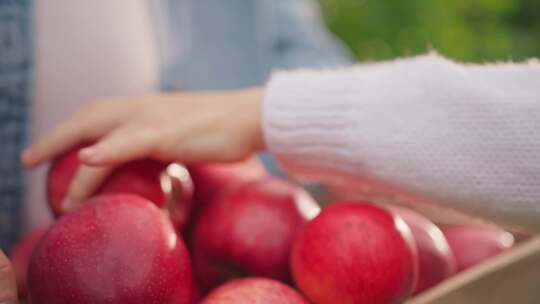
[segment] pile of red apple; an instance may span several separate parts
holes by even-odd
[[[318,304],[343,303],[398,303],[437,284],[456,273],[479,263],[513,246],[513,235],[501,229],[473,226],[437,226],[427,218],[411,210],[399,207],[384,207],[365,202],[337,202],[321,210],[313,198],[301,188],[289,182],[268,176],[263,167],[255,158],[236,164],[199,164],[186,167],[176,164],[166,164],[150,160],[141,160],[119,167],[93,196],[74,212],[63,214],[61,203],[79,164],[75,150],[54,161],[47,181],[49,205],[58,220],[50,227],[40,229],[30,234],[15,247],[11,256],[18,275],[19,296],[34,304],[78,303],[173,304],[201,303],[206,304],[242,303],[281,304],[313,303]]]

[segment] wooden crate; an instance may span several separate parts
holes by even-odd
[[[446,304],[476,303],[481,304],[540,304],[540,237],[536,236],[522,242],[514,248],[477,266],[456,275],[433,288],[406,302],[408,304],[425,304],[429,303]]]

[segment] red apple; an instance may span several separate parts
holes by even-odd
[[[192,205],[193,185],[189,174],[185,168],[177,164],[167,164],[149,159],[145,159],[128,163],[116,169],[107,179],[97,192],[97,194],[114,193],[133,193],[149,199],[159,207],[168,207],[175,226],[180,231],[185,227]],[[50,169],[47,181],[47,188],[49,204],[55,216],[63,214],[61,204],[66,195],[71,181],[80,165],[78,157],[79,149],[75,149],[63,155],[55,160]]]
[[[116,304],[163,303],[186,304],[191,303],[192,281],[191,266],[188,253],[181,238],[177,234],[165,213],[148,200],[138,196],[129,194],[110,194],[95,197],[73,212],[62,216],[44,237],[35,250],[30,262],[28,277],[29,294],[34,304],[89,303]]]
[[[514,239],[513,235],[506,231],[497,227],[485,226],[451,225],[442,225],[440,227],[446,238],[456,258],[457,264],[457,270],[461,271],[480,263],[512,247],[514,243]]]
[[[414,238],[417,249],[419,261],[419,276],[417,285],[414,294],[417,294],[439,283],[456,272],[456,263],[455,258],[446,239],[440,229],[431,221],[424,216],[407,208],[393,206],[389,209],[402,218],[410,228]]]
[[[315,304],[340,303],[368,303],[372,304],[393,303],[400,303],[410,296],[414,290],[418,275],[417,254],[410,228],[401,219],[382,208],[368,203],[352,202],[331,204],[303,228],[294,245],[291,257],[291,266],[295,283],[304,294]]]
[[[13,265],[16,274],[17,280],[18,294],[20,299],[25,299],[27,294],[27,290],[26,286],[27,276],[28,267],[31,255],[34,249],[37,244],[41,239],[48,229],[48,227],[42,227],[35,230],[28,234],[16,244],[13,248],[11,252],[10,259]]]
[[[200,284],[195,277],[194,279],[193,277],[193,281],[192,300],[192,304],[196,304],[200,303],[203,297],[204,297],[204,293],[201,287],[200,288]]]
[[[229,282],[219,287],[210,293],[200,304],[256,304],[308,304],[308,302],[296,291],[290,287],[278,281],[265,278],[248,278],[244,279],[237,279]]]
[[[260,276],[273,278],[285,281],[290,281],[289,259],[291,247],[296,236],[301,226],[320,211],[319,206],[304,190],[287,182],[272,178],[268,178],[260,181],[245,184],[233,191],[221,196],[203,211],[200,217],[195,224],[194,231],[192,236],[194,268],[196,274],[205,288],[214,287],[231,278],[246,276]]]
[[[213,201],[218,194],[223,190],[233,186],[261,179],[267,177],[268,175],[263,165],[255,156],[244,161],[233,163],[204,163],[187,166],[193,180],[195,191],[194,195],[195,209],[199,210],[207,206],[209,202]]]

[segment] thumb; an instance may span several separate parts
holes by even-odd
[[[109,175],[110,175],[114,168],[112,167],[90,167],[85,165],[81,165],[78,170],[70,185],[67,196],[62,203],[62,209],[66,212],[72,211],[78,207],[83,201],[94,193],[102,184]]]

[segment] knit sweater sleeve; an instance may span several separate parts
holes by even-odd
[[[452,62],[434,54],[376,64],[366,64],[338,70],[276,72],[268,83],[263,108],[263,127],[266,144],[285,170],[298,177],[338,184],[351,189],[366,181],[389,191],[401,191],[434,202],[498,219],[509,220],[536,229],[540,226],[540,63],[530,62],[521,64],[463,65]]]

